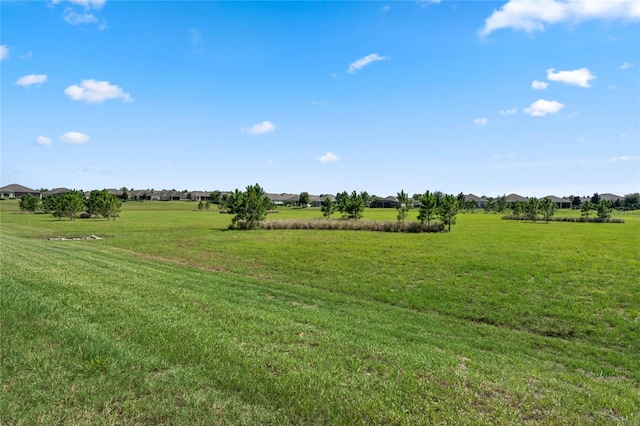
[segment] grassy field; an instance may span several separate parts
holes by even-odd
[[[406,234],[313,230],[229,231],[230,215],[197,211],[193,203],[124,203],[122,217],[114,221],[94,220],[60,221],[49,215],[18,215],[16,202],[1,201],[0,206],[2,262],[0,424],[582,424],[640,424],[640,215],[626,214],[624,224],[503,222],[497,214],[461,214],[451,234]],[[318,209],[281,209],[277,219],[321,217]],[[394,220],[395,210],[366,210],[365,219]],[[102,241],[48,241],[50,237],[98,235]]]

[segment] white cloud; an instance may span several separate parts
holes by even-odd
[[[628,135],[623,133],[623,134],[620,135],[621,138],[625,139],[629,136]]]
[[[617,20],[636,21],[640,20],[640,2],[624,0],[589,1],[571,0],[510,0],[498,10],[494,10],[491,16],[486,19],[484,27],[479,32],[480,36],[485,36],[496,30],[507,28],[529,32],[538,31],[544,31],[545,26],[564,22],[574,24],[591,20]]]
[[[190,28],[189,31],[190,36],[190,40],[193,45],[197,45],[202,43],[202,32],[196,28]]]
[[[550,114],[556,113],[566,106],[559,102],[555,101],[550,101],[542,99],[539,99],[523,110],[523,112],[535,117],[543,117]]]
[[[389,5],[385,5],[384,7],[383,5],[382,11],[385,12],[389,11],[390,10],[390,6]]]
[[[498,112],[502,115],[513,115],[517,113],[518,109],[519,108],[511,108],[513,109],[501,110]]]
[[[608,87],[609,90],[617,90],[617,86],[610,84]]]
[[[531,85],[532,88],[536,90],[544,90],[548,87],[548,83],[547,82],[543,82],[536,80],[534,80]]]
[[[7,46],[8,45],[0,45],[0,60],[3,60],[8,58],[9,56],[9,50]]]
[[[591,87],[589,83],[592,79],[593,80],[597,78],[592,74],[588,68],[583,68],[575,70],[569,71],[560,71],[556,73],[555,69],[551,68],[547,70],[547,79],[551,81],[555,81],[560,82],[571,85],[576,85],[582,87],[587,88]]]
[[[276,127],[274,124],[269,121],[263,121],[263,122],[255,124],[249,128],[245,129],[242,129],[243,132],[248,133],[254,135],[259,135],[264,134],[275,131]]]
[[[482,118],[478,118],[473,120],[473,123],[476,125],[480,126],[484,126],[488,123],[488,119],[484,117]]]
[[[73,100],[80,101],[84,101],[90,103],[101,103],[107,100],[112,99],[122,98],[123,102],[132,102],[133,100],[129,93],[125,93],[124,90],[116,85],[112,85],[107,81],[98,81],[91,79],[81,81],[80,86],[74,85],[67,87],[64,92],[67,96]]]
[[[60,137],[60,141],[65,142],[63,143],[79,144],[83,144],[87,142],[91,139],[88,135],[82,133],[76,132],[68,132],[66,133]]]
[[[636,161],[640,159],[640,157],[636,156],[621,156],[619,157],[614,157],[610,158],[610,162],[630,161]]]
[[[87,9],[100,9],[106,2],[106,0],[69,0],[69,2],[78,5],[85,7]]]
[[[87,13],[78,13],[70,9],[66,9],[64,13],[64,20],[68,23],[72,25],[80,25],[96,23],[99,21],[93,14]]]
[[[43,136],[38,136],[37,140],[36,141],[38,145],[47,146],[52,144],[53,143],[51,139],[47,137]]]
[[[373,53],[357,60],[351,63],[348,68],[347,72],[351,74],[375,61],[379,61],[388,59],[388,57],[382,56],[376,53]]]
[[[620,69],[628,69],[634,67],[634,65],[632,63],[626,62],[624,64],[620,66]]]
[[[32,74],[31,75],[27,75],[19,78],[15,83],[16,85],[20,85],[26,87],[36,84],[39,85],[47,81],[47,75],[43,74],[38,75]]]
[[[319,157],[315,159],[321,163],[326,163],[339,161],[339,157],[338,157],[334,154],[331,152],[327,152],[326,154],[320,157]]]
[[[30,50],[28,53],[20,55],[19,58],[20,59],[31,59],[33,55],[33,54]]]

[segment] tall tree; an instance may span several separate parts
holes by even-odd
[[[80,191],[75,190],[62,195],[62,200],[61,200],[64,213],[72,221],[76,219],[77,215],[85,210],[85,199],[84,194]]]
[[[301,192],[299,196],[299,200],[298,202],[299,206],[303,207],[304,208],[308,207],[308,206],[310,202],[310,196],[308,192]]]
[[[371,200],[371,196],[369,195],[367,191],[361,191],[360,194],[361,198],[362,197],[365,207],[370,207]]]
[[[613,208],[613,204],[610,200],[601,199],[597,206],[597,217],[603,219],[607,219],[611,217],[611,215]]]
[[[598,193],[594,193],[594,194],[591,198],[591,202],[595,205],[596,205],[600,202],[601,198],[599,194]]]
[[[595,208],[594,204],[589,200],[582,202],[580,209],[581,209],[581,216],[585,217],[588,219],[592,210]]]
[[[521,202],[517,200],[512,204],[512,210],[513,214],[519,218],[522,215],[523,211],[523,206]]]
[[[397,194],[398,202],[396,208],[398,212],[397,218],[400,223],[404,226],[405,219],[410,207],[409,199],[409,195],[402,190]]]
[[[341,214],[342,218],[345,219],[348,217],[349,197],[348,193],[345,191],[342,192],[337,194],[336,197],[336,204],[337,202],[336,208]]]
[[[324,217],[326,218],[330,218],[330,217],[334,212],[336,207],[334,202],[328,197],[329,196],[325,197],[324,201],[321,207],[321,211]]]
[[[572,209],[578,209],[580,206],[581,202],[581,198],[578,196],[574,196],[573,198],[572,196],[571,205]]]
[[[239,201],[237,205],[234,218],[232,220],[232,224],[237,227],[240,222],[245,229],[255,229],[259,227],[259,223],[265,219],[271,204],[271,202],[260,185],[256,184],[247,186],[245,192],[240,192]]]
[[[540,203],[540,209],[544,218],[547,224],[550,220],[550,219],[555,213],[557,209],[557,204],[547,197],[545,197]]]
[[[365,207],[363,197],[354,190],[351,194],[348,199],[347,213],[347,219],[358,219],[362,218],[363,212]]]
[[[539,212],[540,210],[540,203],[539,201],[536,197],[532,197],[526,202],[525,207],[525,211],[531,220],[535,222],[537,221]]]
[[[454,195],[448,194],[441,197],[441,203],[439,209],[440,213],[440,217],[445,226],[447,226],[450,233],[452,225],[456,223],[456,218],[458,211],[458,200]]]
[[[29,193],[25,194],[27,195],[22,196],[19,202],[19,207],[21,211],[33,212],[37,211],[40,205],[40,200]]]
[[[431,193],[427,190],[420,198],[420,204],[418,218],[421,224],[427,223],[427,226],[431,226],[430,225],[431,220],[435,219],[437,215],[437,201],[435,195]]]

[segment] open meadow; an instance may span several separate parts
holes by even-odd
[[[19,214],[16,201],[0,201],[1,308],[0,425],[47,424],[408,424],[640,424],[640,215],[615,213],[625,224],[508,221],[495,214],[459,214],[451,233],[422,234],[311,230],[227,230],[232,217],[216,210],[198,211],[194,202],[127,202],[115,222],[98,219],[59,220],[46,214]],[[267,219],[321,218],[319,209],[282,209]],[[395,220],[395,209],[365,209],[365,220]],[[93,235],[103,239],[86,241],[53,241],[48,238]],[[580,214],[563,210],[558,216]]]

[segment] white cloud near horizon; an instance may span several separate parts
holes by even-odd
[[[4,45],[0,45],[0,60],[3,60],[8,58],[9,56],[9,51],[8,46],[3,44]]]
[[[101,103],[107,100],[121,98],[123,102],[131,102],[134,100],[129,93],[125,93],[124,90],[116,85],[112,85],[107,81],[97,81],[93,79],[82,80],[80,86],[73,85],[66,88],[64,92],[70,99],[77,101],[84,101],[88,103]]]
[[[15,83],[16,84],[24,87],[28,87],[32,85],[39,85],[47,81],[47,75],[43,74],[38,75],[32,74],[31,75],[27,75],[19,78]]]
[[[518,109],[519,108],[512,108],[510,109],[505,110],[501,110],[498,112],[502,115],[513,115],[517,113]]]
[[[640,157],[636,156],[621,156],[619,157],[613,157],[608,160],[611,162],[630,161],[635,161],[640,160]]]
[[[334,153],[330,152],[327,152],[326,154],[315,159],[319,162],[325,164],[327,163],[339,161],[339,157],[337,157]]]
[[[242,128],[242,132],[251,134],[252,135],[259,135],[264,134],[275,131],[276,127],[272,122],[268,121],[263,121],[263,122],[255,124],[249,128],[243,129]]]
[[[534,80],[531,85],[532,88],[536,90],[543,90],[547,89],[548,85],[548,83],[547,82],[543,82],[536,80]]]
[[[510,0],[498,10],[494,10],[491,16],[486,19],[484,27],[479,31],[479,36],[485,36],[496,30],[508,28],[527,32],[544,31],[545,26],[562,23],[576,24],[592,20],[613,20],[640,21],[640,2],[625,0],[589,1],[573,0]]]
[[[374,62],[388,59],[388,57],[380,55],[376,53],[373,53],[357,60],[351,63],[348,68],[347,73],[352,74],[366,66]]]
[[[73,132],[68,132],[64,134],[60,137],[60,141],[65,143],[76,144],[83,144],[87,142],[91,139],[88,135],[78,132],[71,131]]]
[[[523,109],[523,112],[532,116],[537,117],[543,117],[549,114],[553,114],[558,112],[566,106],[559,102],[555,101],[551,101],[540,99],[531,104],[528,108]]]
[[[53,143],[51,139],[47,137],[43,136],[38,136],[37,140],[36,141],[37,144],[43,146],[48,146],[52,144]]]
[[[485,126],[488,122],[488,118],[484,117],[480,118],[477,118],[473,120],[473,123],[478,126]]]
[[[570,85],[576,85],[580,87],[587,88],[592,86],[588,83],[592,80],[597,78],[592,74],[588,68],[584,68],[568,71],[563,71],[555,72],[555,69],[551,68],[547,70],[547,79],[551,81],[560,82]]]

